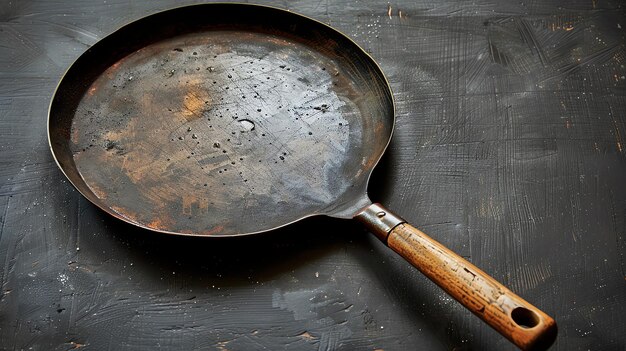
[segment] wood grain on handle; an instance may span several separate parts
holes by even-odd
[[[404,223],[395,227],[389,234],[387,241],[388,246],[403,257],[454,298],[496,330],[516,345],[523,350],[543,350],[548,348],[556,338],[557,330],[555,321],[550,317],[512,292],[482,271],[411,225]]]

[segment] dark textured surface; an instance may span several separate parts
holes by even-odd
[[[263,2],[299,12],[330,24],[352,37],[378,60],[394,88],[398,117],[395,137],[370,186],[370,195],[494,276],[558,320],[560,333],[553,350],[622,350],[626,345],[625,241],[626,221],[626,128],[624,12],[620,1],[530,2],[420,2],[326,1]],[[48,150],[45,127],[49,98],[66,67],[92,44],[126,22],[183,3],[171,1],[4,1],[0,6],[0,340],[1,349],[65,350],[69,349],[118,350],[186,349],[397,350],[511,350],[509,343],[468,313],[352,221],[313,218],[276,232],[248,238],[215,240],[166,236],[134,228],[109,217],[79,196],[58,171]]]

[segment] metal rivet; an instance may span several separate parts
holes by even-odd
[[[381,211],[376,213],[377,217],[381,218],[385,216],[386,214],[385,212]]]

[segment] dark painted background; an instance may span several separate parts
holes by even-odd
[[[626,346],[625,232],[626,228],[626,87],[625,12],[621,1],[401,1],[326,1],[261,1],[327,22],[355,39],[380,62],[394,89],[398,115],[396,135],[370,186],[370,195],[464,256],[556,318],[561,331],[553,350],[623,350]],[[46,116],[49,99],[64,70],[91,45],[126,22],[189,1],[3,1],[0,5],[0,343],[5,350],[151,350],[159,346],[165,349],[412,350],[507,350],[513,347],[353,222],[315,218],[276,232],[249,238],[217,240],[166,236],[137,229],[108,217],[79,196],[64,179],[51,158],[46,137]]]

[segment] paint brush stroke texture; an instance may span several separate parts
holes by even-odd
[[[626,226],[626,149],[626,63],[624,5],[618,1],[467,1],[327,1],[265,1],[261,3],[291,9],[330,24],[356,40],[379,61],[390,81],[397,101],[397,129],[389,151],[370,183],[371,198],[384,203],[552,315],[561,328],[554,350],[620,350],[626,345],[625,236]],[[260,237],[219,241],[171,237],[140,230],[111,219],[80,197],[62,177],[49,154],[46,136],[46,110],[56,84],[69,64],[92,44],[133,19],[183,3],[165,0],[142,2],[113,0],[61,1],[6,1],[0,4],[0,342],[1,349],[69,350],[238,349],[339,350],[343,349],[512,350],[511,345],[481,323],[354,223],[318,218]]]

